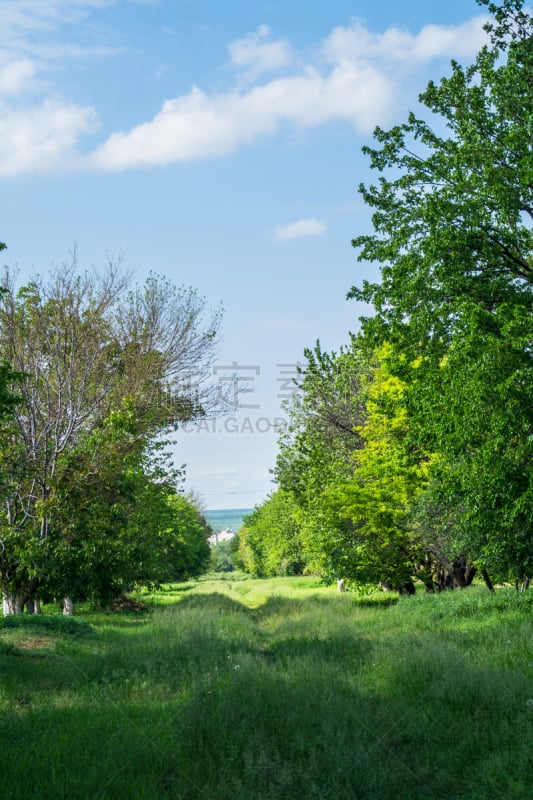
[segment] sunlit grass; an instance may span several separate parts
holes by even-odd
[[[492,596],[481,588],[432,597],[407,598],[384,607],[382,594],[363,600],[325,588],[315,578],[258,580],[232,574],[173,586],[143,597],[149,608],[143,612],[83,612],[71,621],[56,615],[5,621],[0,628],[0,750],[2,798],[41,800],[87,798],[180,798],[190,800],[281,800],[319,798],[342,800],[495,800],[530,800],[533,781],[531,739],[533,716],[533,594],[503,590]]]

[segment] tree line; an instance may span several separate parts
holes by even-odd
[[[278,489],[245,522],[239,537],[239,560],[257,576],[307,571],[357,584],[378,583],[412,593],[416,578],[432,590],[468,585],[477,572],[491,589],[496,581],[509,581],[526,588],[533,573],[533,158],[533,18],[522,0],[479,1],[492,15],[486,26],[488,41],[469,68],[452,61],[450,75],[428,85],[420,97],[427,118],[410,113],[406,121],[388,131],[376,129],[374,146],[364,148],[379,177],[375,185],[360,185],[361,196],[373,212],[373,231],[354,238],[359,261],[379,265],[381,278],[351,289],[348,296],[371,305],[372,315],[361,320],[361,331],[336,353],[325,353],[319,344],[306,351],[300,391],[288,408],[289,423],[281,436],[275,473]]]
[[[168,438],[181,422],[211,413],[218,401],[206,386],[222,316],[219,309],[209,313],[204,299],[190,288],[178,288],[160,276],[150,275],[143,285],[132,285],[131,278],[118,264],[109,263],[101,274],[81,271],[75,254],[70,262],[19,287],[16,273],[6,268],[0,289],[0,576],[4,613],[18,613],[25,607],[38,612],[42,601],[60,600],[71,613],[75,602],[86,600],[104,604],[136,585],[181,579],[202,572],[211,554],[207,540],[210,530],[197,504],[180,491],[183,473],[172,465],[167,454]]]

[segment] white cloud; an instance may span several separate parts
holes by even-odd
[[[27,172],[48,172],[66,168],[73,157],[73,149],[81,135],[91,132],[96,127],[96,115],[93,109],[66,103],[58,98],[49,98],[40,106],[18,110],[0,109],[0,175],[10,175]]]
[[[268,41],[270,30],[266,25],[261,25],[256,32],[248,34],[244,37],[231,43],[228,48],[233,65],[246,71],[246,75],[249,80],[254,80],[264,73],[278,70],[293,64],[294,56],[289,43],[284,40]]]
[[[0,7],[0,28],[3,32],[4,42],[9,37],[26,35],[40,31],[49,31],[57,28],[63,23],[77,23],[85,19],[92,9],[103,7],[110,4],[110,0],[2,0]]]
[[[94,10],[110,4],[113,0],[0,0],[0,28],[3,34],[0,46],[0,175],[13,175],[23,173],[41,173],[73,168],[75,162],[79,163],[75,148],[82,137],[97,128],[97,113],[92,107],[77,104],[54,94],[46,95],[50,90],[50,77],[57,69],[58,64],[67,60],[107,56],[118,51],[97,41],[86,45],[87,36],[85,31],[82,45],[75,42],[77,32],[83,30],[82,24]],[[30,106],[21,101],[23,92],[35,95]],[[64,35],[64,26],[70,27],[68,36]]]
[[[376,124],[387,124],[395,114],[405,90],[405,74],[433,58],[441,55],[465,56],[476,52],[483,37],[481,17],[454,27],[425,26],[417,35],[391,28],[380,34],[369,31],[358,22],[334,30],[318,48],[318,58],[303,64],[286,40],[272,40],[266,25],[228,45],[235,78],[227,90],[211,94],[195,86],[188,93],[166,100],[154,116],[127,130],[111,132],[90,154],[75,156],[83,136],[94,129],[98,115],[93,108],[42,96],[46,84],[39,75],[59,59],[105,56],[119,51],[97,41],[90,43],[67,42],[61,26],[79,24],[95,9],[110,4],[114,0],[1,0],[0,5],[0,28],[8,34],[8,49],[0,49],[0,101],[29,90],[40,91],[41,103],[30,107],[0,105],[0,174],[14,174],[19,171],[42,171],[60,167],[114,171],[222,156],[267,136],[273,136],[287,128],[303,130],[334,122],[348,123],[358,132],[369,134]],[[282,70],[284,74],[266,79],[265,74]]]
[[[38,58],[42,67],[49,63],[70,60],[78,60],[94,58],[104,58],[126,52],[125,48],[101,45],[87,46],[78,45],[74,43],[55,42],[52,44],[27,44],[26,49],[29,54]]]
[[[420,62],[444,55],[470,55],[477,51],[484,36],[482,25],[484,18],[479,17],[457,26],[426,26],[416,35],[392,28],[381,34],[372,33],[356,21],[348,28],[336,28],[320,47],[320,54],[329,66],[308,64],[293,70],[292,74],[242,88],[238,86],[226,92],[210,95],[195,86],[189,93],[166,101],[153,118],[126,131],[116,131],[87,158],[87,167],[108,171],[150,166],[226,155],[262,137],[274,135],[287,125],[303,129],[316,127],[332,121],[344,121],[361,133],[370,133],[377,124],[386,124],[402,96],[398,65],[403,65],[404,71],[417,67]],[[268,70],[284,68],[296,61],[287,42],[269,42],[269,28],[262,26],[255,32],[229,45],[233,65],[246,70],[255,79]]]
[[[0,95],[7,94],[15,94],[24,91],[31,83],[36,71],[35,63],[29,59],[20,59],[8,63],[4,66],[0,67]]]
[[[487,40],[487,35],[482,28],[488,17],[479,16],[456,26],[427,25],[415,35],[398,28],[390,28],[383,33],[374,33],[368,30],[359,21],[354,21],[350,27],[337,27],[325,41],[321,49],[322,54],[326,60],[336,63],[357,60],[380,60],[402,62],[405,66],[443,56],[459,58],[473,56]]]
[[[0,94],[13,94],[31,91],[40,92],[49,85],[46,74],[52,67],[52,75],[57,69],[57,65],[75,59],[100,58],[123,52],[123,48],[113,47],[96,40],[102,33],[102,29],[92,28],[91,32],[95,41],[89,44],[83,24],[95,9],[111,4],[115,0],[0,0],[0,28],[2,35],[0,46]],[[77,34],[83,30],[83,44],[75,42]],[[68,27],[68,34],[64,35],[64,28]]]
[[[150,121],[137,126],[127,132],[116,132],[88,158],[87,165],[104,170],[117,170],[135,167],[157,165],[224,155],[233,151],[240,145],[250,143],[259,137],[274,134],[286,123],[308,129],[335,120],[347,121],[361,132],[370,132],[376,123],[384,120],[392,99],[392,88],[387,78],[372,67],[349,64],[336,67],[325,77],[312,67],[295,76],[277,79],[243,92],[234,91],[211,96],[196,88],[186,95],[165,102],[160,112]]]
[[[276,227],[274,234],[275,240],[286,240],[321,235],[327,231],[327,225],[326,221],[315,218],[300,219],[292,223]]]

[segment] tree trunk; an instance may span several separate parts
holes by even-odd
[[[465,571],[465,577],[466,585],[469,586],[471,585],[476,574],[477,570],[473,565],[467,564]]]
[[[448,589],[465,588],[471,584],[476,573],[476,569],[473,565],[469,563],[464,555],[460,555],[454,559],[453,564],[443,560],[437,564],[434,580],[434,588],[438,591],[443,591]]]
[[[337,580],[337,584],[338,592],[345,592],[345,582],[343,578]]]
[[[69,598],[64,598],[63,609],[63,614],[69,616],[74,616],[75,612],[74,602]]]
[[[398,585],[397,590],[400,595],[414,595],[416,592],[415,586],[411,580],[410,580]]]
[[[12,594],[4,592],[3,595],[3,612],[4,616],[22,613],[22,598],[16,594]]]
[[[494,592],[495,590],[490,578],[486,569],[481,569],[481,574],[484,580],[486,586],[490,592]]]

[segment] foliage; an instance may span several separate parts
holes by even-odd
[[[22,375],[13,370],[10,364],[5,362],[0,364],[0,424],[7,419],[12,418],[14,410],[21,402],[21,398],[13,387],[22,379]]]
[[[335,479],[344,471],[360,441],[356,428],[362,422],[365,412],[361,397],[362,380],[368,369],[366,361],[357,341],[354,337],[349,347],[341,349],[340,353],[328,353],[323,351],[318,341],[313,349],[303,351],[307,362],[300,372],[299,390],[286,408],[290,422],[280,435],[280,451],[276,466],[276,477],[281,486],[290,487],[295,497],[304,499],[319,492],[328,481],[330,476]]]
[[[494,312],[502,306],[530,307],[533,276],[530,262],[532,245],[531,150],[533,114],[530,80],[533,55],[532,41],[533,23],[529,15],[518,10],[522,3],[514,0],[503,4],[502,19],[495,29],[493,48],[483,48],[472,67],[465,69],[452,62],[452,75],[436,85],[431,82],[419,99],[450,131],[447,139],[436,134],[430,124],[410,113],[408,122],[387,132],[378,128],[375,135],[381,149],[364,148],[370,157],[372,167],[382,172],[391,169],[397,177],[380,179],[379,187],[360,187],[365,202],[374,208],[374,233],[356,238],[353,245],[361,249],[359,258],[382,264],[380,284],[364,283],[362,290],[352,289],[352,295],[373,303],[377,314],[364,328],[381,336],[384,329],[389,340],[397,342],[415,358],[423,347],[425,355],[443,355],[465,316],[473,308]],[[511,38],[501,38],[506,25],[511,26]]]
[[[152,585],[165,581],[180,580],[200,574],[207,565],[210,553],[207,538],[211,531],[201,513],[192,502],[175,490],[180,476],[167,463],[162,444],[140,447],[126,447],[123,433],[115,439],[100,441],[98,451],[102,463],[98,471],[88,474],[80,460],[80,451],[75,451],[71,474],[58,486],[53,521],[47,540],[41,547],[41,559],[36,566],[43,575],[39,589],[41,596],[67,596],[76,601],[89,599],[98,604],[107,603],[139,584]],[[94,435],[88,444],[92,448],[96,445]]]
[[[244,518],[243,524],[239,531],[239,557],[246,570],[256,576],[295,575],[302,573],[305,563],[299,525],[297,519],[297,507],[291,495],[282,489],[278,489],[260,506]]]
[[[520,0],[505,0],[500,5],[485,2],[495,19],[488,27],[492,44],[482,49],[473,65],[465,69],[453,62],[451,76],[430,84],[419,99],[436,118],[427,122],[411,113],[407,122],[388,131],[376,130],[377,149],[366,148],[372,167],[382,173],[378,186],[360,187],[366,203],[374,209],[374,232],[354,239],[360,259],[381,264],[381,281],[352,289],[351,296],[373,304],[376,316],[363,322],[365,337],[374,345],[388,341],[398,357],[394,369],[406,383],[405,402],[411,416],[411,440],[418,449],[440,452],[442,464],[420,508],[420,524],[432,529],[447,554],[462,552],[501,579],[511,575],[522,580],[531,573],[533,508],[531,486],[531,460],[533,368],[531,343],[533,338],[533,187],[532,156],[533,128],[533,18]],[[417,362],[416,377],[409,366]]]
[[[221,313],[204,322],[205,303],[193,290],[179,289],[152,274],[143,286],[128,290],[128,276],[111,263],[103,276],[79,273],[75,259],[44,279],[39,277],[17,290],[16,276],[6,271],[0,303],[0,355],[21,376],[16,388],[22,399],[13,409],[13,422],[3,425],[0,458],[2,512],[0,520],[0,578],[4,592],[19,603],[38,595],[106,598],[143,578],[154,581],[163,568],[153,536],[157,530],[161,547],[169,547],[169,556],[163,567],[177,575],[195,574],[197,563],[205,561],[207,544],[197,542],[198,524],[191,517],[183,527],[169,520],[167,498],[175,492],[175,474],[161,475],[161,467],[151,462],[160,436],[183,420],[213,411],[214,396],[202,388],[213,354]],[[190,511],[181,506],[175,518],[186,518]],[[155,526],[148,522],[148,514],[154,514]]]
[[[363,334],[338,354],[324,354],[319,345],[306,353],[307,363],[301,374],[300,392],[288,408],[289,424],[281,436],[275,478],[293,500],[306,565],[330,580],[341,576],[357,583],[385,581],[401,588],[420,576],[429,588],[468,585],[479,567],[490,588],[489,570],[498,580],[514,579],[526,585],[533,568],[532,441],[533,341],[533,198],[532,148],[533,136],[533,20],[520,0],[505,0],[499,5],[485,1],[494,19],[486,27],[492,41],[466,70],[454,61],[450,77],[430,83],[420,99],[433,116],[428,122],[411,113],[405,124],[376,132],[377,147],[365,149],[381,177],[377,186],[360,186],[364,199],[374,210],[374,231],[353,240],[361,259],[381,264],[381,280],[352,290],[350,295],[375,306],[375,315],[363,321]],[[241,548],[245,567],[258,575],[272,545],[264,537],[251,548]]]
[[[531,538],[533,511],[531,492],[531,437],[533,418],[527,396],[533,388],[533,368],[527,346],[516,325],[512,341],[498,332],[476,330],[474,337],[467,333],[453,344],[440,368],[441,400],[435,402],[432,422],[435,427],[446,425],[446,436],[439,435],[444,461],[436,473],[421,516],[422,525],[429,521],[441,540],[445,528],[453,524],[446,537],[451,553],[466,552],[501,581],[512,577],[522,581],[533,572],[533,544]],[[433,387],[427,384],[417,386],[412,396],[427,398]]]
[[[208,538],[213,532],[199,508],[194,503],[192,499],[176,493],[172,493],[166,499],[166,504],[169,509],[167,527],[161,531],[159,536],[161,544],[158,549],[158,565],[156,573],[158,582],[169,581],[176,581],[196,577],[204,572],[208,566],[211,552],[208,542]],[[146,518],[145,525],[149,525],[150,521]]]
[[[365,392],[366,420],[357,430],[364,444],[357,452],[351,479],[331,489],[329,493],[330,512],[344,519],[349,533],[344,542],[341,536],[329,555],[338,574],[359,584],[386,582],[396,587],[405,587],[420,570],[420,566],[426,559],[423,538],[419,527],[413,517],[414,503],[427,485],[431,456],[413,447],[409,439],[409,416],[403,400],[405,384],[389,372],[386,348],[382,348],[368,378]]]
[[[318,342],[313,350],[305,350],[306,364],[302,370],[299,391],[286,409],[290,421],[281,434],[275,474],[280,487],[291,494],[297,507],[297,514],[307,569],[325,574],[331,579],[338,577],[329,556],[330,551],[335,548],[334,539],[338,532],[343,537],[345,525],[343,521],[332,516],[330,504],[327,499],[329,489],[350,478],[353,473],[354,455],[363,444],[358,429],[365,417],[365,408],[362,393],[368,369],[367,359],[357,340],[353,337],[349,346],[336,353],[323,352]]]
[[[211,551],[210,568],[214,573],[229,573],[233,572],[235,568],[234,559],[234,555],[232,547],[232,541],[222,541],[212,547]]]

